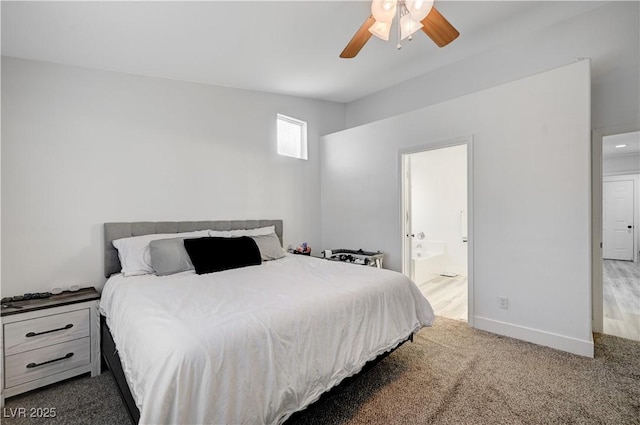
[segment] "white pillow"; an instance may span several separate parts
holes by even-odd
[[[165,234],[152,234],[119,239],[112,241],[113,246],[118,250],[118,254],[122,268],[122,272],[125,277],[139,275],[150,274],[154,272],[151,264],[149,243],[154,240],[182,237],[205,237],[209,236],[209,230],[202,230],[200,231]]]
[[[260,251],[262,260],[266,261],[279,259],[284,257],[285,253],[280,243],[279,239],[275,233],[272,233],[268,235],[262,235],[252,236],[252,238],[256,243]]]
[[[275,225],[250,229],[239,229],[224,231],[213,230],[209,230],[209,236],[214,237],[229,237],[252,236],[261,236],[270,234],[275,233]]]

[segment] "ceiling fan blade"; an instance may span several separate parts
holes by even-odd
[[[372,35],[369,29],[375,22],[374,16],[370,16],[363,24],[358,30],[350,41],[340,55],[341,58],[352,58],[356,56],[361,49],[366,43]]]
[[[433,6],[430,12],[421,22],[423,26],[422,30],[440,47],[444,47],[458,37],[459,33],[439,11]]]

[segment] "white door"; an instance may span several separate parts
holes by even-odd
[[[410,154],[402,155],[403,167],[403,196],[404,200],[403,207],[403,232],[404,236],[403,240],[404,244],[404,256],[403,260],[404,266],[404,274],[408,276],[411,280],[415,280],[415,274],[412,259],[413,255],[412,250],[412,219],[411,215],[412,211],[412,201],[411,196],[412,192],[411,187],[411,165]]]
[[[603,258],[617,260],[633,260],[633,227],[634,183],[632,179],[627,181],[619,181],[603,182]]]

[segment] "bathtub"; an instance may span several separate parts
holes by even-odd
[[[414,242],[412,251],[411,268],[411,275],[412,279],[416,284],[420,284],[428,280],[435,275],[438,275],[444,271],[445,263],[445,253],[446,243],[441,241],[420,240]]]

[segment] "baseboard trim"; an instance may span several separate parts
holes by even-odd
[[[541,345],[582,356],[594,358],[594,346],[593,339],[587,340],[583,340],[543,331],[516,325],[481,317],[475,316],[474,321],[474,327],[478,329]]]

